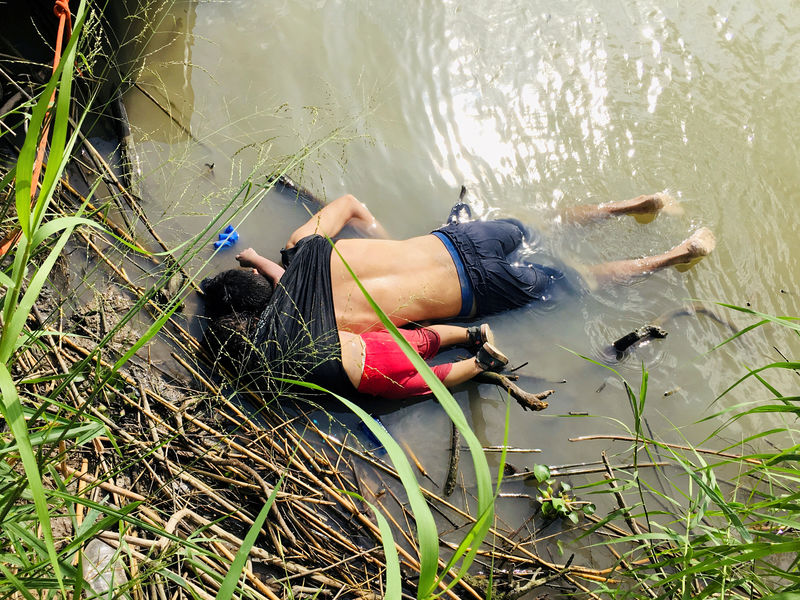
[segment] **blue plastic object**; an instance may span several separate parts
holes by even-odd
[[[227,225],[225,229],[218,235],[219,240],[213,243],[216,250],[222,247],[227,247],[233,245],[239,239],[239,235],[236,231],[232,225]]]

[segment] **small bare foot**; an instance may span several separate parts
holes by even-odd
[[[716,240],[712,231],[708,227],[704,227],[694,232],[682,245],[686,249],[685,262],[675,265],[676,269],[681,272],[685,272],[706,256],[712,252],[716,244]]]

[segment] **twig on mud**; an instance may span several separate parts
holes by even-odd
[[[630,509],[627,506],[618,485],[616,483],[616,478],[607,458],[605,451],[601,451],[601,457],[606,471],[605,477],[608,482],[614,496],[622,513],[626,523],[634,536],[638,536],[642,534],[642,530],[630,513]],[[646,592],[652,598],[657,598],[657,594],[637,575],[633,573]],[[653,564],[657,566],[658,560],[650,544],[646,541],[642,542],[647,548],[647,552]]]
[[[654,444],[666,447],[722,457],[737,460],[742,460],[751,464],[759,465],[763,464],[760,460],[746,457],[730,453],[700,448],[695,448],[688,446],[663,442],[653,442]],[[609,440],[637,442],[647,442],[647,440],[630,436],[599,434],[594,434],[572,438],[568,438],[568,441],[575,442],[604,439]]]

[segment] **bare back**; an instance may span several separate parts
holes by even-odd
[[[370,295],[396,325],[457,316],[461,309],[461,294],[458,274],[449,253],[441,241],[432,234],[400,241],[376,239],[347,239],[338,241],[335,247],[355,273]],[[338,328],[358,333],[380,327],[380,322],[337,253],[333,252],[331,258],[331,285]]]

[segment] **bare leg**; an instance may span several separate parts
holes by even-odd
[[[711,230],[707,228],[701,228],[686,240],[663,254],[636,259],[617,261],[593,266],[588,268],[588,273],[599,284],[625,282],[667,267],[674,266],[680,270],[686,270],[713,250],[715,246],[715,238]]]
[[[463,327],[437,324],[428,326],[426,328],[436,332],[440,338],[440,343],[442,347],[446,347],[456,345],[464,345],[468,340],[467,329]]]
[[[577,206],[566,210],[563,214],[564,222],[582,224],[628,214],[636,216],[638,220],[645,222],[652,219],[661,210],[667,208],[677,208],[675,202],[668,194],[658,193],[651,195],[641,195],[632,199],[586,206]]]
[[[452,368],[443,381],[444,385],[449,388],[469,380],[484,371],[478,364],[475,358],[470,358],[454,362]]]

